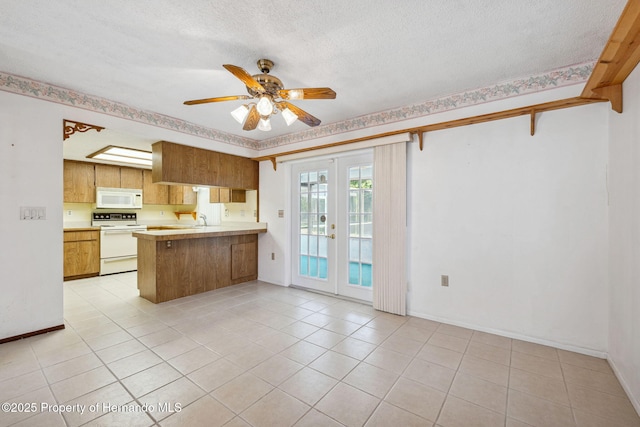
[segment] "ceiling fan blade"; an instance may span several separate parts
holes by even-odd
[[[229,96],[221,97],[209,98],[194,100],[185,101],[184,104],[187,105],[192,105],[208,103],[227,101],[237,100],[241,100],[250,99],[250,96],[242,95],[236,96]]]
[[[281,98],[289,100],[304,99],[336,99],[336,93],[332,89],[324,87],[326,88],[310,88],[288,89],[279,90],[279,94]]]
[[[228,64],[224,64],[223,67],[233,74],[236,77],[242,81],[248,87],[261,94],[265,92],[264,87],[259,83],[246,71],[242,68],[234,65]]]
[[[294,105],[285,101],[280,103],[293,112],[297,116],[299,120],[311,127],[317,126],[322,122],[318,119],[305,111]]]
[[[243,130],[254,130],[257,126],[259,122],[260,118],[260,114],[259,114],[255,105],[254,104],[249,112],[243,127]]]

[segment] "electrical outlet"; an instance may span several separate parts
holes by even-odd
[[[441,278],[441,286],[446,287],[450,286],[449,285],[449,276],[447,275],[442,275]]]
[[[68,210],[67,213],[68,216],[71,216],[72,215],[72,211],[70,210]]]
[[[160,211],[160,215],[163,216],[164,215],[164,211]]]
[[[284,216],[284,210],[278,210],[278,216],[279,218],[283,218]]]

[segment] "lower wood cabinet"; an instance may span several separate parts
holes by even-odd
[[[100,235],[99,231],[87,230],[89,231],[64,231],[64,280],[95,276],[99,275],[100,265]]]
[[[236,243],[231,245],[231,280],[234,281],[241,279],[253,280],[257,275],[257,257],[258,253],[257,242],[252,241],[245,243]]]
[[[154,303],[158,303],[257,279],[258,234],[241,235],[173,240],[150,240],[138,238],[138,284],[140,296]]]

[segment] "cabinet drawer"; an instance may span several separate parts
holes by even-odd
[[[99,231],[66,231],[62,234],[64,234],[64,242],[83,241],[97,241],[99,238]]]

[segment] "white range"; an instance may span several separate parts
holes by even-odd
[[[137,225],[137,214],[133,212],[119,213],[121,212],[93,212],[92,217],[92,226],[100,226],[100,275],[103,275],[137,270],[137,239],[132,236],[132,232],[144,231],[148,228],[144,225]]]

